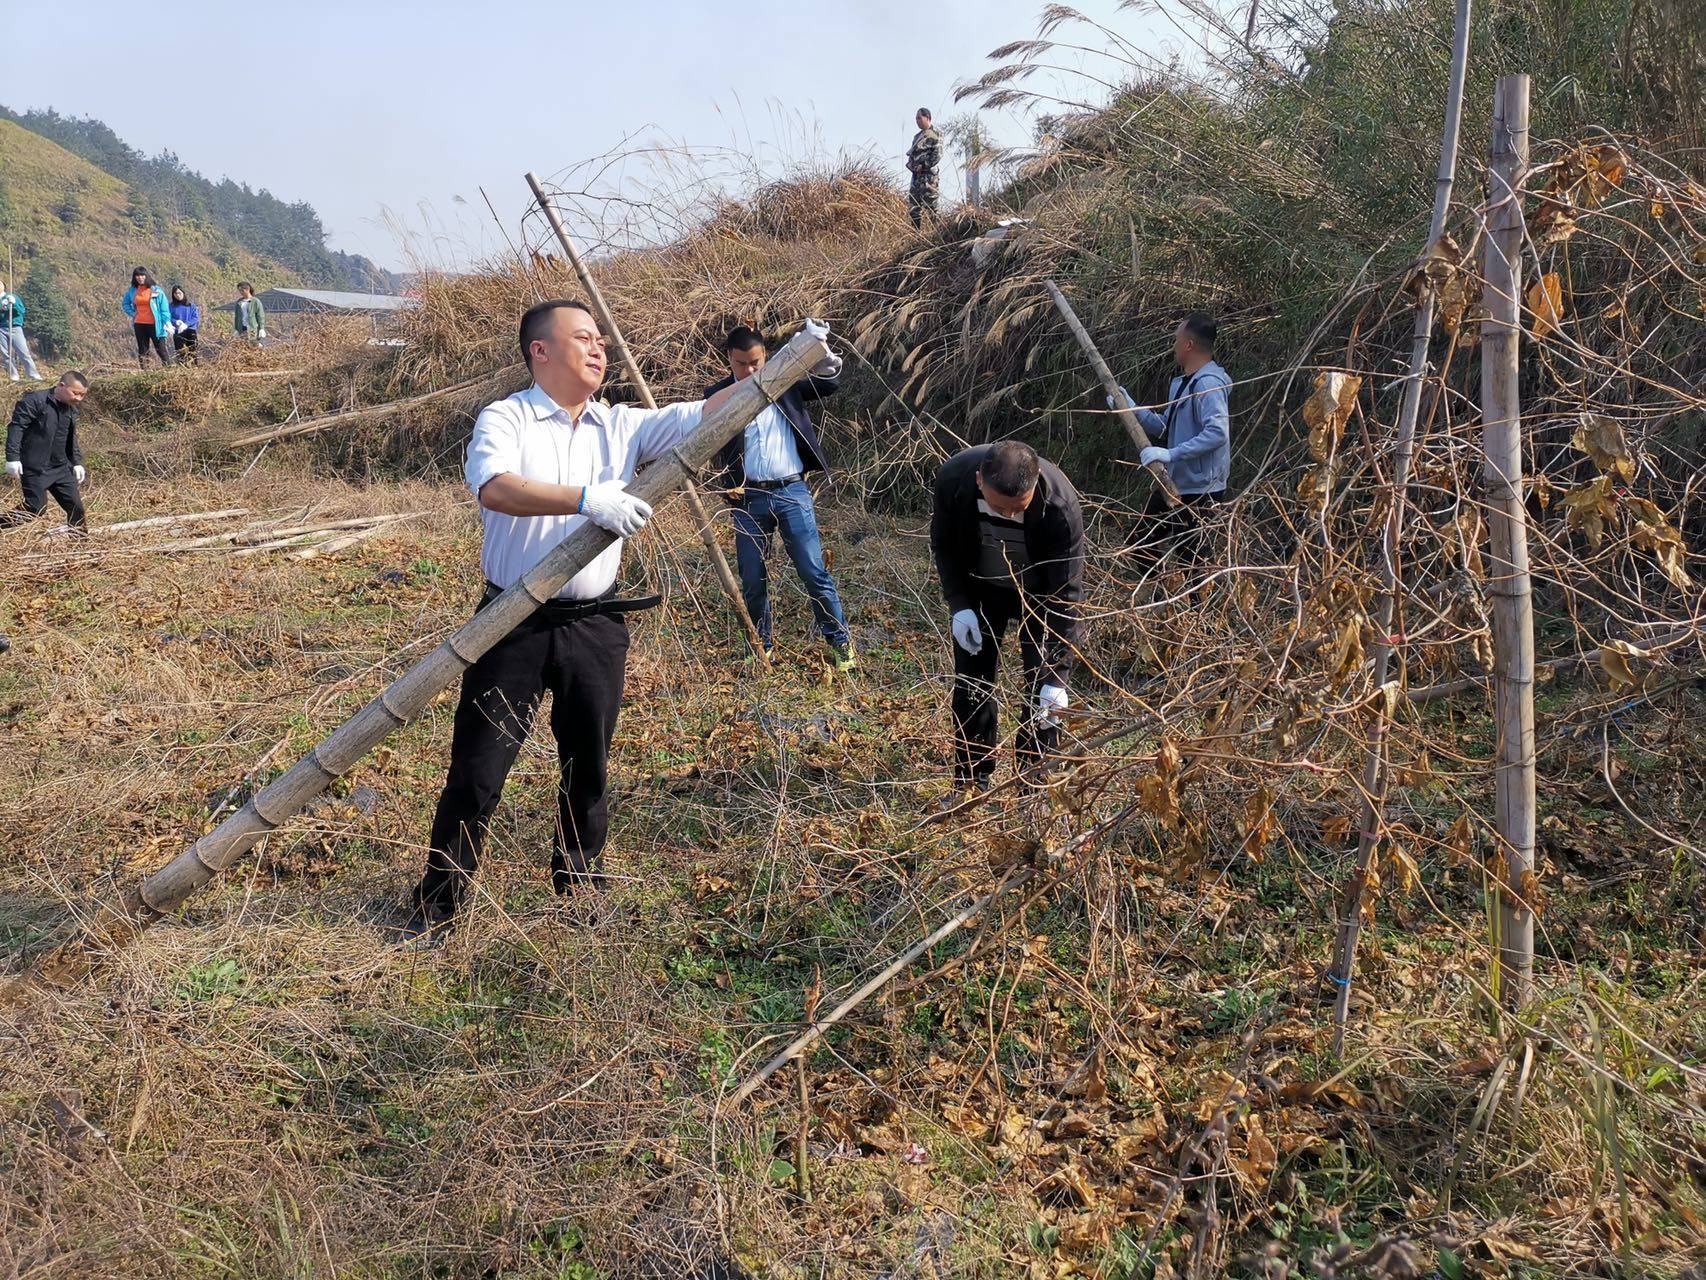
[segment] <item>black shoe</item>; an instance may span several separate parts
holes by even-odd
[[[456,927],[456,915],[415,903],[404,918],[393,928],[398,944],[413,948],[424,948],[436,945]]]
[[[985,797],[993,788],[989,776],[979,775],[969,780],[956,780],[952,789],[945,794],[939,803],[940,812],[946,813],[956,809],[963,804],[973,803]]]
[[[11,642],[8,636],[4,633],[0,633],[0,655],[9,651],[11,647]]]

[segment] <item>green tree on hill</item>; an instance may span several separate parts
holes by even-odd
[[[70,353],[73,341],[70,317],[54,269],[42,258],[32,262],[22,285],[18,287],[28,308],[29,338],[37,350],[47,358],[63,358]]]

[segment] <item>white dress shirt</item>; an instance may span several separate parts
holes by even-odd
[[[771,482],[801,475],[804,470],[791,425],[779,407],[772,404],[764,409],[746,429],[744,437],[744,461],[746,478],[751,481]]]
[[[632,481],[637,467],[668,451],[700,424],[703,401],[682,402],[654,410],[590,401],[577,421],[536,385],[485,407],[477,419],[466,453],[465,477],[476,495],[489,480],[505,472],[548,483],[584,486],[611,480]],[[488,581],[507,590],[587,519],[576,515],[509,516],[482,506],[483,536],[481,564]],[[558,599],[595,599],[613,589],[620,569],[622,542],[619,538],[559,591]]]

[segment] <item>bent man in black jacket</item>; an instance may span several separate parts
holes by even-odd
[[[86,476],[81,448],[76,435],[77,407],[87,392],[88,380],[81,372],[67,372],[54,388],[25,394],[15,405],[7,432],[5,458],[7,475],[22,485],[24,509],[33,517],[44,511],[49,493],[66,512],[69,524],[77,530],[87,527],[80,487]]]
[[[1068,706],[1067,682],[1082,633],[1078,607],[1083,597],[1084,527],[1079,495],[1061,471],[1021,442],[1008,441],[966,449],[945,462],[935,486],[931,542],[945,600],[953,614],[955,789],[986,789],[993,770],[998,717],[994,694],[1000,643],[1010,623],[1019,618],[1021,660],[1034,705],[1016,744],[1020,764],[1039,759],[1058,749],[1059,713]]]

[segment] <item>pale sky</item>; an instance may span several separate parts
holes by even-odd
[[[854,0],[847,4],[648,0],[590,6],[570,2],[446,3],[441,0],[266,0],[182,6],[75,0],[56,6],[0,0],[0,102],[15,110],[53,107],[65,115],[94,115],[147,155],[169,148],[191,169],[313,204],[328,229],[330,246],[364,254],[395,270],[412,265],[394,223],[407,224],[417,260],[453,267],[504,249],[504,241],[478,191],[484,185],[513,237],[529,197],[521,175],[532,168],[548,180],[635,137],[689,147],[691,169],[733,179],[751,161],[771,172],[788,162],[847,153],[882,159],[898,174],[916,106],[932,106],[938,122],[965,109],[952,104],[952,87],[988,71],[991,48],[1035,35],[1043,0]],[[1108,0],[1085,0],[1075,7],[1154,53],[1178,36]],[[988,121],[998,139],[1019,143],[1030,133],[1025,121],[1009,114]],[[944,160],[943,198],[960,193],[960,169]],[[643,163],[620,175],[633,186],[648,182]]]

